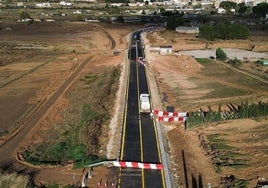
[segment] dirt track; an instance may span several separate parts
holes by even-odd
[[[27,118],[28,120],[22,124],[13,132],[12,131],[12,136],[8,136],[1,144],[0,153],[0,166],[4,166],[5,165],[14,162],[14,157],[12,160],[13,153],[20,143],[24,138],[45,114],[53,105],[58,98],[68,89],[79,76],[81,72],[86,65],[92,61],[92,57],[90,56],[76,68],[76,69],[68,78],[56,92],[50,97],[37,109],[35,111],[31,116]],[[20,122],[17,123],[20,124]]]

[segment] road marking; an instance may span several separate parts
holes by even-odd
[[[139,121],[138,119],[139,127],[140,140],[140,144],[141,154],[140,152],[141,157],[141,161],[142,163],[144,159],[143,156],[143,147],[142,134],[141,121],[140,114],[141,110],[140,107],[139,94],[140,96],[139,89],[139,76],[138,65],[136,62],[136,69],[137,85],[138,101],[138,105]],[[146,187],[145,186],[144,173],[144,169],[142,169],[142,188]],[[138,50],[136,50],[136,53],[138,53]],[[138,56],[138,54],[135,55]]]
[[[127,177],[131,176],[135,176],[139,177],[143,175],[139,174],[135,174],[131,173],[133,174],[122,173],[121,175]]]
[[[156,120],[152,119],[154,128],[155,135],[157,147],[158,156],[160,164],[161,162],[162,164],[162,160],[159,141],[158,135],[158,131],[156,130],[156,126],[155,121]],[[161,169],[162,184],[163,188],[166,188],[166,182],[164,173],[164,169]],[[147,74],[147,70],[149,69],[145,70],[145,75],[147,83],[148,90],[149,94],[151,97],[152,98],[150,87],[149,80]],[[153,105],[152,104],[152,100],[150,100],[150,105],[152,110]],[[144,57],[145,57],[144,53],[143,56]],[[143,50],[142,51],[143,53]]]
[[[126,118],[128,110],[128,96],[130,80],[129,76],[130,70],[130,60],[128,57],[128,62],[125,62],[125,66],[128,66],[127,77],[127,83],[126,92],[125,107],[123,127],[123,131],[121,143],[121,148],[120,159],[123,160],[124,149],[125,141],[126,125]],[[121,177],[122,173],[122,169],[120,168],[119,176],[118,181],[118,188],[120,188]],[[131,55],[130,53],[130,58],[131,56]],[[131,53],[131,49],[130,52]],[[128,51],[127,53],[129,53]]]

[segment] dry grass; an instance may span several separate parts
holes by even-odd
[[[19,175],[15,173],[10,174],[6,174],[0,173],[0,187],[18,188],[26,188],[27,186],[28,181],[28,177],[27,177],[23,175]]]

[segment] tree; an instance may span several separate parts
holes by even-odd
[[[248,30],[245,26],[238,24],[227,24],[221,23],[214,26],[206,25],[201,25],[199,28],[199,36],[208,40],[222,39],[226,40],[227,39],[247,39],[249,35],[249,31]]]
[[[170,17],[174,14],[170,11],[168,11],[164,10],[163,12],[160,10],[162,16]]]
[[[221,60],[225,60],[227,57],[226,53],[220,48],[217,48],[216,51],[216,58]]]
[[[167,29],[171,29],[175,30],[176,27],[182,25],[183,25],[183,21],[181,17],[176,17],[170,16],[172,17],[168,17],[167,22]]]
[[[20,19],[25,19],[30,18],[30,16],[28,12],[27,11],[24,11],[20,12]]]
[[[220,3],[220,7],[224,9],[228,12],[229,11],[232,9],[236,9],[237,5],[235,2],[227,1],[223,1]]]
[[[117,22],[122,23],[124,23],[124,17],[121,15],[117,17]]]
[[[254,6],[253,9],[253,15],[260,18],[265,18],[267,13],[268,13],[268,3],[260,3],[258,4],[256,5],[258,6]]]
[[[243,3],[239,3],[237,7],[237,11],[239,14],[240,15],[245,15],[246,13],[249,9],[248,5],[247,7],[244,1]]]
[[[215,38],[217,38],[215,30],[213,26],[208,25],[204,24],[205,25],[201,25],[199,28],[199,37],[204,38],[208,40],[215,40]]]
[[[164,16],[165,10],[162,6],[160,9],[160,13],[162,16],[163,14]]]

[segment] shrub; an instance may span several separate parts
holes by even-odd
[[[169,18],[168,16],[167,25],[167,29],[175,30],[176,27],[183,25],[183,21],[181,17],[175,16],[177,17],[171,16]]]
[[[23,10],[20,14],[20,19],[25,19],[30,18],[30,16],[28,12],[24,11]]]
[[[229,60],[228,63],[235,66],[238,66],[242,64],[242,61],[236,58],[233,60]]]
[[[225,60],[227,57],[226,53],[220,48],[217,48],[216,51],[216,58],[221,60]]]

